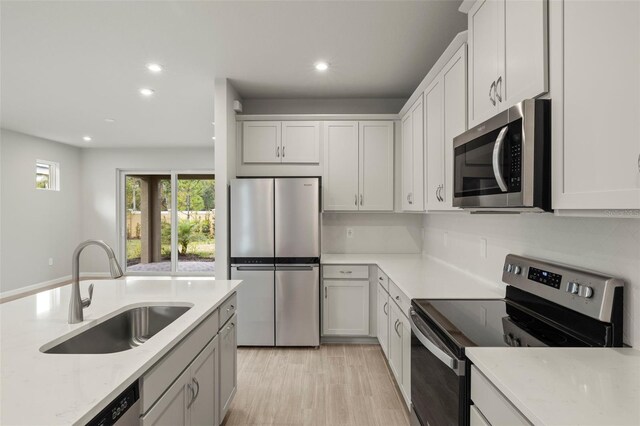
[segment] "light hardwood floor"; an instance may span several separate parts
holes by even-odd
[[[224,426],[247,425],[356,425],[405,426],[409,424],[408,413],[387,367],[380,347],[376,345],[323,345],[318,349],[290,348],[238,348],[238,390],[225,421]]]

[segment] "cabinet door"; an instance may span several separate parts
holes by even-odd
[[[498,77],[498,40],[499,36],[498,19],[498,9],[502,0],[478,0],[469,12],[468,17],[469,39],[469,125],[474,126],[484,121],[497,113],[497,102],[493,87]]]
[[[261,121],[243,122],[243,157],[242,159],[243,163],[281,163],[281,157],[280,149],[281,141],[281,122]]]
[[[389,358],[389,297],[387,292],[381,285],[377,285],[377,334],[378,340],[386,357]]]
[[[190,407],[190,424],[196,426],[218,424],[218,394],[217,390],[218,378],[218,336],[216,336],[205,348],[191,364],[191,374],[190,379],[195,395]]]
[[[413,191],[410,203],[413,211],[424,211],[425,207],[424,197],[425,179],[425,158],[424,110],[424,104],[423,97],[420,97],[412,109],[412,117],[413,135],[412,139],[413,151]]]
[[[410,201],[414,191],[413,184],[413,118],[412,112],[410,109],[403,118],[402,121],[402,159],[401,163],[402,169],[402,210],[406,211],[410,211],[412,208]]]
[[[219,412],[220,412],[218,424],[222,423],[225,416],[236,392],[237,382],[237,334],[236,330],[237,314],[235,314],[223,327],[219,332],[220,344],[220,363],[219,374],[220,380],[219,393]]]
[[[351,335],[360,336],[369,336],[369,280],[323,280],[323,288],[324,294],[323,301],[323,335],[338,335],[347,336]]]
[[[427,210],[439,210],[441,203],[439,194],[444,183],[444,138],[443,134],[444,118],[444,86],[441,74],[432,82],[425,92],[425,102],[427,165],[426,194]]]
[[[281,157],[282,163],[309,163],[316,164],[320,162],[320,123],[316,121],[286,121],[282,123],[282,132]]]
[[[324,122],[324,135],[325,139],[324,148],[324,198],[323,202],[324,210],[337,210],[341,211],[352,210],[358,210],[358,178],[359,174],[358,167],[358,122]]]
[[[395,303],[389,303],[390,320],[389,325],[389,364],[399,386],[402,386],[403,369],[402,368],[403,358],[402,325],[400,319],[402,315],[401,311]]]
[[[400,315],[399,318],[400,325],[397,327],[400,331],[402,343],[402,382],[401,389],[406,402],[410,409],[411,395],[411,330],[408,318],[404,315]]]
[[[189,368],[187,368],[169,388],[141,420],[142,426],[172,426],[189,425],[189,412],[188,405],[192,399],[193,395],[191,388],[191,377]]]
[[[359,210],[374,211],[393,211],[393,185],[394,181],[393,164],[394,139],[393,134],[393,122],[388,121],[359,122]]]
[[[447,210],[461,210],[452,206],[453,184],[453,139],[467,130],[467,46],[463,45],[443,70],[442,82],[444,91],[444,122],[442,172],[443,186],[439,193],[442,200],[440,209]]]
[[[502,32],[499,36],[498,61],[499,66],[496,91],[500,111],[504,110],[527,98],[534,98],[548,91],[547,10],[548,0],[523,0],[519,1],[503,0],[499,2],[498,14]]]
[[[552,116],[554,209],[640,209],[640,95],[640,1],[567,1],[550,3],[550,19],[552,90],[553,103]]]

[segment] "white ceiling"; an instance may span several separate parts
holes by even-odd
[[[212,146],[214,77],[229,77],[244,98],[389,98],[408,97],[457,32],[466,29],[466,16],[457,11],[461,0],[364,2],[360,1],[210,2],[163,1],[95,2],[4,1],[0,2],[1,70],[1,127],[79,146]],[[147,62],[159,62],[166,69],[159,75],[152,75],[144,68]],[[314,62],[322,59],[332,64],[328,72],[320,75],[313,67]],[[152,98],[144,99],[138,93],[139,87],[152,87],[156,92]],[[92,135],[92,142],[83,142],[82,135]],[[104,118],[116,119],[115,123],[105,123]]]

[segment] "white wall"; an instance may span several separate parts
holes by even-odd
[[[471,215],[463,213],[431,214],[424,216],[424,252],[501,284],[502,267],[506,254],[513,253],[591,269],[622,278],[626,280],[625,297],[624,342],[633,346],[640,346],[640,220],[636,219],[556,217],[548,214],[498,215]],[[487,257],[483,258],[480,251],[481,237],[487,240]]]
[[[227,78],[218,78],[215,82],[215,116],[216,138],[215,144],[216,158],[216,240],[222,243],[216,244],[216,279],[228,279],[228,180],[236,177],[236,119],[233,104],[234,100],[241,100],[237,92]]]
[[[117,251],[117,219],[116,203],[117,169],[135,170],[139,171],[150,170],[213,170],[215,166],[214,148],[166,148],[162,149],[148,148],[82,149],[82,183],[81,187],[83,224],[81,234],[83,239],[103,239]],[[82,253],[81,270],[85,272],[108,272],[107,259],[102,250],[96,247],[89,247]]]
[[[422,249],[422,216],[415,214],[381,213],[334,213],[324,212],[322,216],[322,233],[321,237],[323,253],[420,253]],[[353,232],[353,238],[347,238],[347,228],[351,228]]]
[[[322,99],[245,99],[243,102],[243,114],[394,114],[398,113],[406,101],[406,98],[366,98],[344,99],[320,98]]]
[[[0,181],[1,214],[0,225],[2,235],[0,249],[2,269],[0,273],[0,291],[4,292],[70,275],[72,251],[80,241],[80,232],[82,219],[80,198],[81,152],[79,148],[3,129],[0,134],[0,160],[1,164]],[[60,191],[37,190],[35,186],[35,165],[37,159],[58,162],[60,166]],[[48,265],[49,258],[53,258],[53,266]]]

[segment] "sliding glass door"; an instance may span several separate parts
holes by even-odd
[[[150,172],[130,172],[120,171],[120,213],[121,257],[128,273],[146,275],[215,275],[215,175],[211,173],[191,173],[171,171],[154,173]]]

